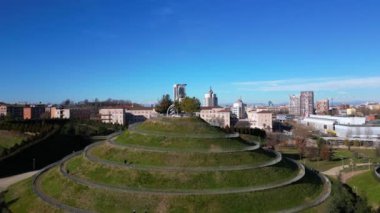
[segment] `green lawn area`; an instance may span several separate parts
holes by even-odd
[[[5,195],[5,200],[7,205],[11,212],[26,213],[55,212],[60,212],[60,211],[51,207],[40,199],[33,193],[32,188],[32,179],[30,178],[19,182],[9,187],[8,191]]]
[[[304,158],[300,161],[299,155],[297,149],[293,148],[282,148],[280,151],[286,156],[290,157],[303,163],[308,167],[321,171],[325,171],[330,169],[334,167],[341,166],[342,164],[346,165],[350,164],[350,159],[353,159],[353,162],[358,163],[367,163],[369,158],[373,163],[376,158],[374,150],[355,149],[351,147],[351,150],[345,149],[334,149],[333,151],[334,153],[331,161],[312,161],[308,159]],[[359,156],[359,158],[354,158],[354,156],[353,152],[357,152],[363,155],[368,156],[368,158],[366,158]]]
[[[26,138],[23,134],[12,131],[0,130],[0,147],[7,148],[9,148],[15,145],[15,144],[19,143],[25,138]]]
[[[152,119],[144,122],[135,128],[139,131],[143,131],[159,133],[172,133],[180,135],[179,136],[184,135],[191,134],[189,135],[195,134],[199,134],[222,135],[226,134],[219,129],[211,126],[207,123],[199,118],[158,118],[156,119]]]
[[[373,207],[378,208],[380,205],[380,181],[376,180],[375,176],[374,178],[373,170],[355,176],[348,180],[348,184],[355,190],[355,187],[359,195],[360,195],[367,198],[368,199],[368,203]]]
[[[144,171],[133,169],[115,167],[111,167],[94,163],[85,159],[81,156],[77,156],[67,162],[67,168],[73,175],[96,182],[105,183],[111,185],[120,186],[137,187],[163,189],[213,189],[222,188],[245,187],[272,184],[273,183],[279,183],[292,178],[298,174],[298,167],[294,164],[285,160],[273,166],[262,168],[234,171],[199,172],[173,171]]]
[[[60,175],[56,167],[48,172],[43,177],[42,186],[44,191],[51,196],[67,204],[99,212],[130,212],[135,209],[138,213],[146,211],[151,212],[266,212],[277,211],[293,207],[309,202],[317,197],[322,192],[322,186],[318,177],[312,174],[307,171],[306,175],[302,180],[297,183],[276,189],[257,192],[220,195],[202,195],[186,196],[160,195],[114,192],[105,190],[93,189],[80,185],[76,184]]]
[[[179,149],[183,150],[190,149],[218,150],[233,149],[238,149],[247,147],[247,145],[243,143],[243,140],[238,138],[185,138],[178,138],[159,136],[146,136],[136,133],[126,131],[116,139],[116,142],[122,144],[127,144],[152,147],[169,148]]]
[[[164,153],[158,152],[147,152],[135,150],[128,148],[122,148],[111,146],[104,143],[89,150],[89,154],[90,154],[99,158],[122,163],[126,160],[133,163],[135,165],[166,166],[176,166],[187,167],[185,166],[194,167],[201,166],[205,167],[210,166],[222,166],[245,165],[257,165],[274,159],[274,153],[265,151],[260,149],[254,151],[226,153],[199,153],[185,152],[181,153],[175,152]]]

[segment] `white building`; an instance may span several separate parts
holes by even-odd
[[[199,114],[200,118],[201,118],[211,125],[213,126],[217,126],[223,128],[232,126],[231,125],[231,114],[230,110],[224,108],[216,107],[217,108],[211,107],[202,107]]]
[[[301,112],[300,114],[300,96],[292,95],[290,96],[289,97],[289,114],[297,116],[300,116]]]
[[[5,105],[0,105],[0,117],[8,115],[7,114],[7,106]]]
[[[204,104],[205,107],[217,107],[218,105],[218,99],[216,95],[211,88],[210,86],[210,89],[208,93],[206,93],[204,97],[205,97]]]
[[[179,102],[183,100],[186,96],[186,92],[185,87],[186,89],[187,84],[174,84],[173,87],[173,93],[174,101],[179,101]]]
[[[144,121],[148,119],[154,118],[158,116],[158,114],[154,109],[153,107],[142,107],[138,106],[140,107],[130,107],[125,109],[126,119],[127,120],[129,124],[137,122],[140,122]]]
[[[302,91],[300,95],[300,112],[301,116],[306,117],[307,117],[310,115],[314,114],[314,92],[312,91]]]
[[[272,116],[272,112],[266,111],[249,111],[248,113],[247,111],[248,119],[248,120],[251,126],[251,128],[257,128],[271,131],[273,126]]]
[[[126,123],[126,118],[124,109],[120,108],[116,109],[109,108],[99,109],[99,114],[102,122],[105,123],[110,123],[114,124],[125,125]]]
[[[380,138],[380,126],[372,125],[335,125],[335,129],[336,135],[337,137],[348,138]]]
[[[241,99],[239,99],[234,103],[233,104],[232,108],[231,106],[231,111],[234,116],[236,116],[236,118],[241,119],[247,118],[246,117],[246,113],[245,109],[246,105],[243,103]]]
[[[70,119],[70,109],[62,109],[54,107],[51,107],[50,110],[50,114],[52,119]]]

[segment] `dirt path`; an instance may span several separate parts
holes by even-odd
[[[39,170],[35,171],[33,171],[20,174],[0,179],[0,191],[7,189],[9,186],[15,183],[28,178],[32,176],[38,172]]]
[[[344,168],[341,166],[338,166],[322,172],[323,174],[331,176],[338,176],[341,170],[344,170],[342,169],[350,167],[348,165],[344,165]],[[368,163],[359,163],[361,164],[356,164],[356,166],[365,166],[370,164]]]

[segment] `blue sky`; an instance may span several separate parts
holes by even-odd
[[[155,102],[163,93],[172,93],[172,84],[177,83],[188,83],[187,94],[201,98],[211,85],[222,103],[230,103],[241,97],[248,103],[272,101],[276,103],[287,102],[288,95],[311,89],[315,91],[316,99],[333,98],[338,101],[363,100],[380,101],[380,82],[380,1],[374,0],[193,0],[186,1],[170,0],[107,0],[1,0],[0,5],[0,70],[1,86],[0,101],[59,102],[67,98],[78,100],[100,98],[130,99],[136,102],[147,103]]]

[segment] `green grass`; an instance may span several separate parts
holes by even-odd
[[[318,177],[307,172],[305,177],[297,183],[276,189],[258,192],[220,195],[203,195],[185,196],[163,195],[139,194],[126,193],[103,190],[93,189],[76,184],[62,177],[56,168],[46,173],[43,177],[43,190],[50,195],[67,204],[99,212],[130,212],[135,209],[138,213],[146,210],[149,212],[266,212],[277,211],[289,208],[309,202],[317,197],[322,192],[322,185]],[[54,188],[55,184],[59,188]]]
[[[32,182],[31,178],[29,178],[10,186],[5,196],[5,200],[9,209],[13,212],[24,213],[29,212],[33,213],[34,212],[38,213],[41,212],[61,212],[51,207],[47,204],[41,200],[33,193],[32,188]]]
[[[152,147],[169,148],[185,150],[188,149],[219,150],[232,149],[238,149],[247,147],[247,145],[243,143],[242,144],[243,140],[239,139],[221,138],[215,139],[208,138],[210,139],[200,138],[178,138],[158,136],[145,136],[137,133],[133,133],[126,131],[116,139],[116,142],[122,144],[127,144]]]
[[[211,126],[199,118],[156,118],[158,119],[153,119],[146,121],[140,125],[137,126],[137,130],[142,131],[146,131],[166,133],[185,134],[210,134],[221,135],[225,134],[220,130],[216,128]]]
[[[376,159],[374,150],[365,150],[355,149],[351,148],[351,151],[346,149],[334,149],[333,151],[334,153],[332,159],[328,161],[324,160],[318,161],[313,161],[306,158],[301,159],[300,161],[299,155],[297,149],[293,148],[282,148],[280,151],[286,156],[290,157],[301,162],[307,166],[308,167],[321,171],[325,171],[338,166],[342,166],[342,161],[344,165],[346,165],[350,164],[351,158],[356,164],[361,163],[367,163],[370,158],[372,163]],[[368,159],[367,157],[365,158],[360,156],[359,158],[354,158],[353,153],[353,151],[357,152],[364,156],[368,156]]]
[[[366,197],[368,199],[368,203],[373,207],[378,208],[380,205],[380,182],[374,177],[373,170],[355,176],[348,180],[348,184],[355,190],[355,187],[359,195]]]
[[[246,152],[224,153],[196,153],[186,152],[182,153],[174,152],[169,153],[151,152],[147,152],[135,150],[128,148],[118,148],[106,144],[102,144],[91,149],[89,153],[99,158],[122,163],[126,160],[135,164],[140,165],[163,166],[187,166],[191,167],[204,166],[202,167],[211,166],[222,166],[245,165],[257,165],[271,160],[275,157],[274,153],[263,151],[265,150],[259,149],[254,151]]]
[[[15,132],[11,131],[0,130],[0,147],[6,148],[10,148],[16,144],[20,143],[26,137],[20,133]]]
[[[73,175],[96,182],[118,186],[141,187],[146,188],[169,189],[214,189],[238,187],[244,187],[265,185],[282,182],[295,177],[298,173],[298,167],[294,164],[287,161],[283,161],[273,166],[262,168],[234,171],[200,172],[172,171],[144,171],[132,169],[111,167],[100,165],[87,160],[81,156],[77,156],[67,162],[67,168]]]

